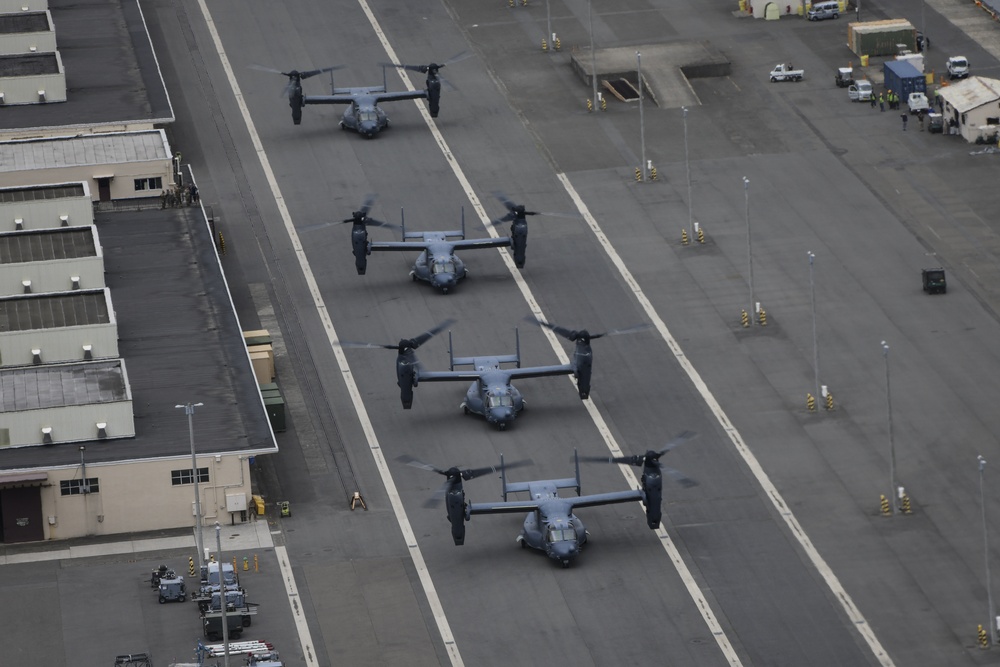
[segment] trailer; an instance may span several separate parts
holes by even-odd
[[[884,62],[884,85],[887,90],[892,90],[902,100],[908,100],[911,93],[918,92],[926,94],[926,78],[910,62],[893,60]]]
[[[204,612],[201,617],[203,626],[204,636],[211,641],[216,641],[223,638],[223,628],[222,611],[215,612]],[[242,616],[235,614],[227,613],[226,618],[226,626],[228,629],[228,636],[232,639],[238,639],[241,635],[244,627]]]

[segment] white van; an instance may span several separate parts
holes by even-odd
[[[839,18],[840,10],[840,5],[838,1],[830,0],[814,3],[808,12],[808,19],[812,21],[827,19],[831,18],[835,19]]]

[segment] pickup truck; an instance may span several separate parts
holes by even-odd
[[[949,75],[949,79],[954,79],[965,78],[969,76],[969,63],[967,58],[963,56],[951,56],[947,62],[947,68]]]
[[[852,102],[861,102],[870,101],[873,95],[873,88],[871,82],[862,78],[848,87],[848,91],[849,97]]]
[[[799,81],[803,79],[804,75],[804,70],[797,70],[789,63],[783,63],[775,66],[769,76],[771,82],[784,81]]]
[[[922,112],[927,113],[930,109],[928,99],[923,92],[914,92],[909,94],[907,103],[911,114]]]

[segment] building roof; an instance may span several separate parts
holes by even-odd
[[[7,78],[44,75],[59,73],[59,63],[55,53],[24,53],[26,54],[0,55],[0,77]],[[4,127],[7,127],[7,120],[8,113],[17,107],[5,107],[5,118]]]
[[[1000,100],[1000,80],[993,79],[977,76],[972,76],[962,81],[939,89],[941,96],[955,108],[958,112],[963,113]],[[1000,107],[997,114],[1000,115]]]
[[[167,159],[171,157],[164,130],[148,130],[144,131],[6,141],[0,143],[0,172],[32,170],[73,166],[86,166],[128,163]]]
[[[58,46],[65,70],[68,98],[66,103],[11,106],[3,109],[3,130],[48,129],[66,126],[85,128],[97,125],[131,122],[166,123],[173,122],[174,116],[143,17],[137,0],[91,0],[81,3],[71,0],[50,0],[49,8],[58,38]]]
[[[43,32],[48,32],[50,27],[46,11],[37,11],[35,12],[22,12],[14,14],[0,14],[0,34],[13,34]]]
[[[96,247],[93,229],[88,227],[70,227],[0,233],[0,264],[12,264],[96,256]]]
[[[85,192],[83,183],[69,183],[67,184],[59,184],[5,188],[0,188],[0,204],[48,200],[84,196]]]
[[[17,411],[123,401],[128,398],[127,393],[124,368],[121,359],[117,360],[21,367],[0,369],[0,413],[8,413]]]
[[[109,304],[105,289],[43,294],[27,294],[0,298],[0,333],[103,324],[110,323]]]
[[[277,449],[221,268],[208,225],[196,207],[176,209],[97,213],[95,221],[105,253],[106,281],[117,311],[120,356],[126,361],[136,437],[111,441],[95,440],[86,443],[88,462],[118,462],[191,456],[187,417],[177,404],[204,403],[194,411],[193,427],[199,453],[273,452]],[[70,445],[0,449],[0,472],[78,464],[78,443]]]

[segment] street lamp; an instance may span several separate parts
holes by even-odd
[[[750,294],[750,314],[751,312],[750,322],[753,322],[756,311],[755,306],[754,289],[752,253],[751,232],[749,210],[749,179],[744,176],[743,178],[745,193],[745,214],[747,230],[748,270],[748,279]]]
[[[590,27],[592,74],[593,100],[592,98],[593,109],[596,110],[598,102],[597,86],[596,55],[594,41],[594,33],[592,11],[592,0],[588,0],[588,14]]]
[[[643,101],[643,83],[641,65],[641,53],[636,51],[637,63],[637,69],[640,117],[640,136],[641,150],[642,172],[642,180],[647,181],[647,168],[644,137],[644,124]]]
[[[814,275],[814,263],[815,255],[811,251],[807,251],[809,262],[810,285],[811,299],[812,322],[814,357],[815,388],[816,392],[814,395],[819,401],[820,392],[819,367],[816,310],[815,290]]]
[[[984,555],[988,604],[988,616],[991,640],[991,644],[995,645],[997,641],[997,635],[996,624],[991,587],[991,580],[989,556],[989,547],[984,488],[984,472],[986,461],[981,454],[977,456],[978,461],[979,479],[982,514],[982,519],[984,542]]]
[[[219,565],[219,577],[221,620],[223,640],[224,656],[224,667],[229,667],[229,636],[227,616],[228,590],[223,569],[223,562],[221,546],[221,525],[216,521],[215,526],[217,545],[217,561]]]
[[[688,228],[692,228],[692,219],[693,215],[692,211],[691,188],[691,176],[689,160],[688,139],[687,120],[688,110],[686,107],[682,107],[683,115],[684,136],[685,154],[685,159],[687,178],[687,194],[689,214]]]
[[[889,346],[884,339],[881,343],[885,365],[886,383],[887,417],[890,453],[889,464],[890,479],[891,513],[895,514],[896,508],[895,454],[892,415],[891,393],[889,363]]]
[[[193,417],[196,407],[202,407],[203,403],[175,405],[175,408],[183,408],[188,419],[190,447],[191,447],[193,484],[194,488],[195,516],[194,520],[195,528],[195,536],[198,559],[199,566],[203,564],[204,556],[202,541],[201,511],[200,498],[198,487],[198,476],[193,427]]]

